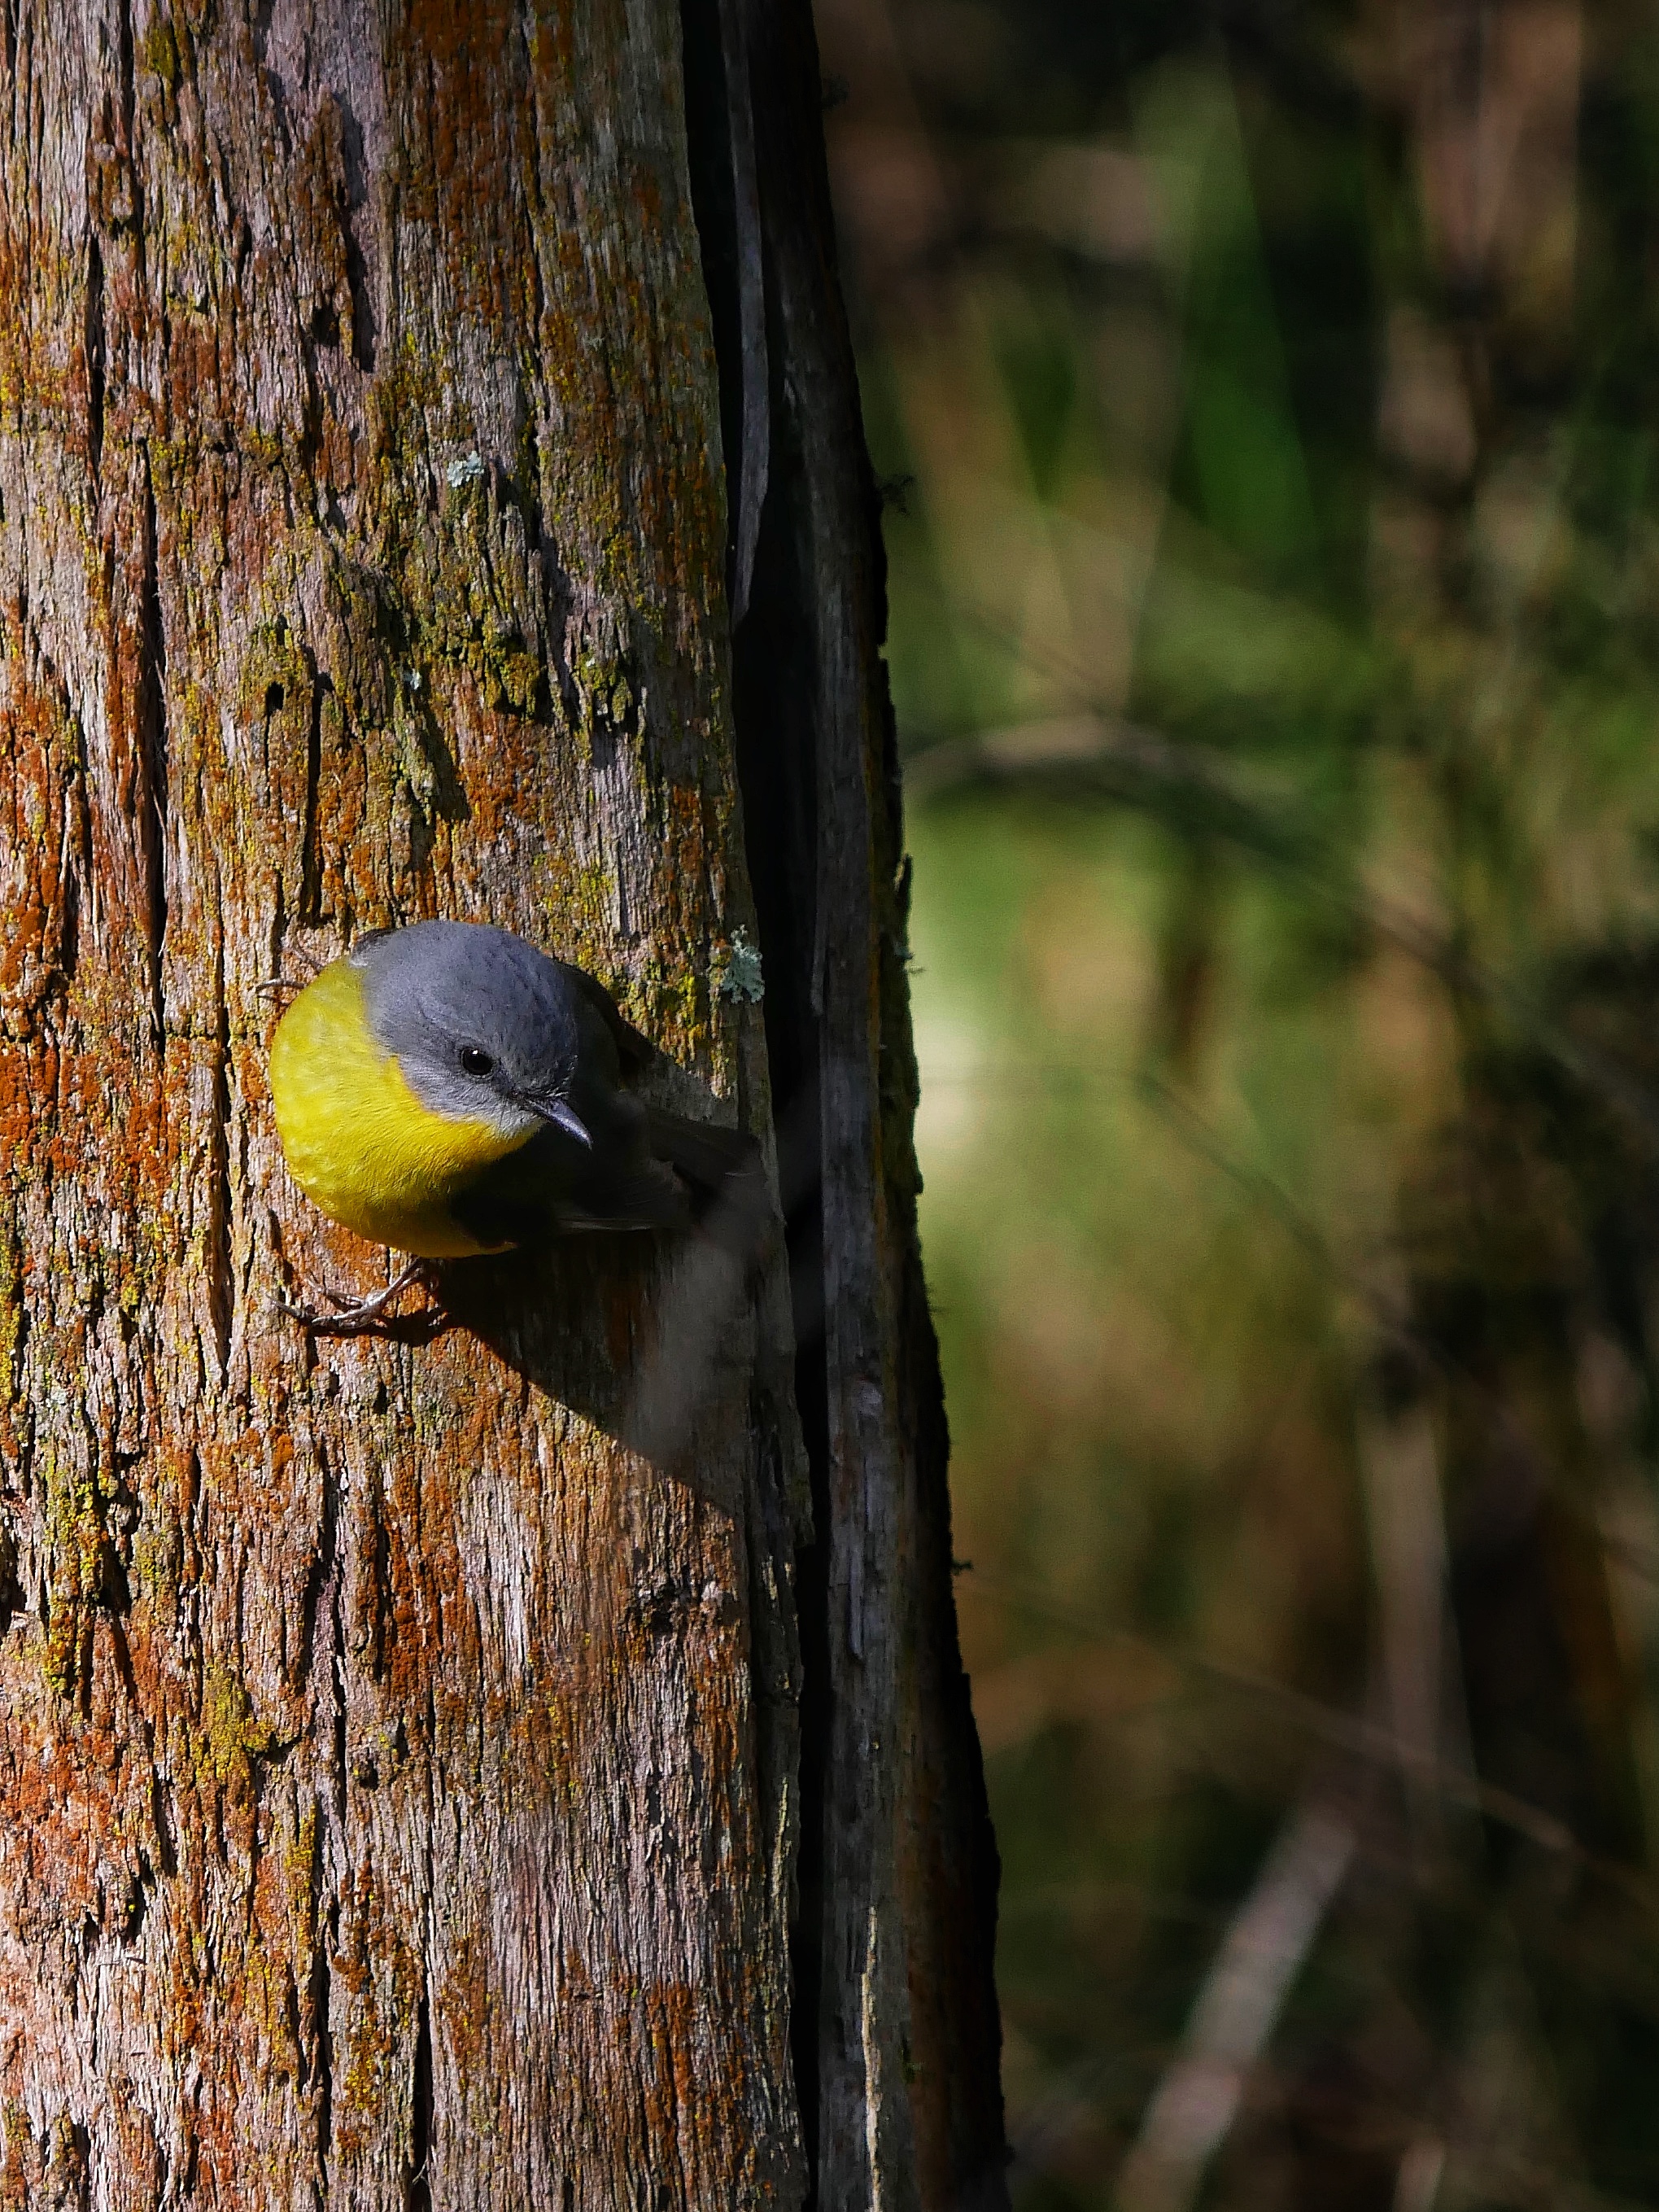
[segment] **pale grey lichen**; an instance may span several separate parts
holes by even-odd
[[[469,483],[481,480],[486,473],[485,464],[477,453],[474,452],[449,464],[446,471],[447,480],[450,488],[458,489]]]
[[[715,945],[710,963],[710,978],[715,995],[731,1003],[758,1004],[765,995],[760,951],[750,939],[746,927],[740,926],[729,939]]]

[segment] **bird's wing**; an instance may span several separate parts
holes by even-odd
[[[649,1041],[623,1016],[609,992],[595,978],[569,963],[559,963],[568,978],[578,988],[583,1005],[599,1016],[610,1036],[623,1068],[631,1073],[643,1069],[656,1054]]]
[[[647,1140],[654,1157],[669,1164],[688,1189],[690,1217],[702,1231],[723,1249],[747,1262],[759,1253],[773,1210],[758,1145],[747,1133],[690,1119],[661,1108],[646,1108]]]
[[[534,1246],[572,1231],[684,1227],[691,1216],[684,1193],[666,1168],[650,1158],[641,1147],[624,1150],[599,1144],[590,1150],[550,1127],[517,1150],[491,1163],[450,1205],[454,1218],[483,1245]]]
[[[731,1176],[759,1172],[760,1155],[755,1139],[745,1132],[694,1120],[662,1108],[647,1106],[645,1111],[646,1138],[653,1156],[665,1161],[695,1188],[709,1193],[718,1192]]]

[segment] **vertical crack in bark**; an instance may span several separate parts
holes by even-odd
[[[310,1682],[314,1662],[320,1610],[325,1596],[331,1590],[337,1571],[338,1505],[336,1484],[325,1456],[319,1455],[318,1471],[321,1493],[315,1552],[301,1595],[301,1642],[295,1673],[296,1686],[305,1686]]]
[[[135,829],[143,871],[153,1021],[158,1048],[166,1033],[162,957],[168,915],[166,846],[169,766],[166,707],[167,647],[159,590],[156,506],[148,450],[144,450],[138,646],[137,720],[138,769]]]
[[[801,505],[809,461],[775,392],[770,499],[757,515],[750,617],[733,633],[733,714],[747,847],[767,987],[764,1012],[778,1126],[797,1351],[795,1389],[810,1468],[815,1539],[799,1556],[797,1590],[802,1665],[800,1814],[797,1917],[792,1937],[792,2045],[812,2203],[824,2172],[821,2115],[824,2005],[846,1978],[823,1951],[832,1927],[825,1887],[827,1816],[835,1743],[830,1607],[831,1457],[821,1112],[820,872],[818,660],[814,581],[801,565],[806,532]],[[703,206],[730,226],[722,242],[703,233],[726,419],[741,422],[750,354],[744,343],[738,210],[704,187]],[[702,122],[704,146],[731,131],[724,107]],[[708,31],[691,19],[710,0],[686,0],[689,41],[706,45]],[[769,353],[774,379],[782,376],[787,343],[781,333]]]
[[[317,2212],[325,2212],[329,2194],[328,2161],[331,2152],[334,2052],[331,2028],[332,1981],[330,1951],[337,1906],[325,1909],[324,1898],[325,1843],[329,1809],[321,1796],[314,1799],[310,1830],[307,1900],[312,1962],[306,1989],[307,2030],[296,2072],[296,2088],[312,2100],[313,2173],[311,2185]]]
[[[231,1235],[229,1136],[229,1036],[222,947],[216,963],[215,989],[216,1026],[211,1050],[208,1162],[209,1179],[205,1262],[207,1301],[221,1383],[228,1373],[234,1309],[234,1284]]]
[[[342,1577],[337,1553],[329,1586],[331,1666],[331,1677],[333,1698],[333,1748],[336,1815],[343,1826],[345,1817],[348,1790],[347,1753],[346,1632]]]
[[[118,62],[120,91],[124,148],[130,155],[131,151],[135,109],[134,44],[131,0],[120,0],[118,13]]]
[[[319,675],[312,688],[307,751],[306,783],[302,830],[301,877],[297,919],[303,927],[315,927],[320,920],[321,865],[318,819],[320,785],[324,700],[332,687],[326,675]],[[282,686],[273,684],[267,694],[267,714],[280,708],[283,699]]]
[[[178,1873],[178,1860],[167,1804],[165,1782],[160,1769],[152,1765],[150,1798],[151,1823],[155,1842],[155,1863],[163,1878],[172,1879]]]
[[[332,2148],[333,2045],[331,2029],[331,1971],[329,1956],[330,1928],[319,1919],[317,1932],[313,1991],[314,2033],[315,2147],[318,2172],[313,2184],[319,2209],[326,2206],[328,2197],[328,2163]]]
[[[911,1056],[895,874],[902,846],[896,739],[878,656],[885,616],[878,511],[859,421],[854,364],[837,291],[811,14],[801,1],[748,18],[758,200],[764,219],[769,459],[749,613],[732,637],[733,722],[746,842],[767,985],[764,1015],[780,1141],[797,1346],[796,1394],[811,1468],[815,1537],[797,1560],[802,1666],[799,1905],[792,1948],[793,2057],[816,2203],[1006,2206],[993,1957],[996,1863],[950,1589],[946,1447],[931,1326],[920,1285],[908,1127]],[[715,337],[728,455],[738,447],[754,349],[745,344],[739,215],[728,154],[730,75],[710,64],[710,43],[746,0],[684,0],[689,154]]]
[[[769,468],[770,398],[763,258],[748,52],[747,0],[680,0],[688,146],[693,204],[715,339],[728,503],[728,593],[732,629],[743,621],[750,604]]]
[[[434,2097],[429,1995],[423,1985],[419,2002],[411,2081],[411,2132],[410,2160],[404,2192],[404,2212],[430,2212],[432,2201],[428,2171],[430,2151]]]
[[[812,960],[817,929],[817,732],[811,703],[815,686],[809,597],[781,485],[799,455],[769,456],[769,500],[757,500],[748,618],[738,623],[733,592],[732,717],[746,852],[767,990],[763,1006],[774,1103],[796,1352],[793,1387],[809,1468],[814,1539],[797,1553],[795,1596],[800,1649],[799,1772],[795,1911],[790,1941],[792,2063],[808,2176],[808,2206],[818,2202],[821,2009],[823,1980],[823,1835],[831,1733],[827,1535],[830,1514],[829,1416],[825,1355],[818,1026],[813,1006]],[[741,453],[754,349],[745,349],[740,238],[721,34],[721,0],[682,0],[689,167],[716,349],[726,453]],[[782,441],[785,418],[768,405],[768,444]],[[782,355],[770,348],[760,357],[775,382]],[[732,514],[732,546],[741,542],[741,520]]]
[[[119,153],[124,162],[131,200],[131,214],[125,231],[131,246],[131,273],[137,279],[131,296],[141,300],[147,295],[147,235],[145,198],[137,158],[135,53],[131,0],[120,0],[118,54],[121,121]],[[161,309],[163,359],[167,350],[168,317],[164,301]]]
[[[17,1577],[17,1548],[9,1520],[0,1516],[0,1638],[4,1638],[14,1613],[21,1611],[24,1601]]]
[[[332,2144],[333,2046],[331,2027],[331,1977],[329,1952],[337,1922],[337,1905],[324,1909],[325,1840],[331,1818],[343,1826],[347,1786],[346,1754],[345,1628],[343,1616],[339,1525],[340,1504],[337,1479],[325,1454],[319,1454],[318,1474],[321,1491],[315,1554],[302,1595],[301,1644],[295,1675],[301,1683],[313,1683],[319,1636],[327,1636],[329,1666],[325,1688],[331,1705],[328,1723],[333,1762],[330,1796],[316,1797],[311,1865],[311,1914],[313,1954],[309,1993],[313,2032],[312,2087],[314,2093],[316,2176],[313,2186],[319,2212],[324,2212],[329,2198],[328,2163]],[[313,1686],[314,1706],[322,1706],[320,1687]],[[313,1731],[321,1737],[321,1711]]]
[[[770,411],[763,247],[759,203],[746,17],[750,0],[720,0],[721,45],[726,64],[726,114],[733,185],[740,328],[741,431],[738,514],[732,532],[731,617],[734,627],[744,620],[749,605],[769,467]]]
[[[88,455],[94,506],[99,496],[104,434],[106,366],[104,270],[101,253],[95,234],[89,234],[83,328],[88,410]]]
[[[394,1597],[392,1584],[390,1540],[383,1496],[376,1491],[371,1504],[371,1577],[373,1610],[368,1654],[371,1675],[377,1683],[384,1683],[388,1673],[391,1646],[396,1628]]]
[[[74,981],[79,960],[81,911],[82,894],[82,864],[90,840],[85,819],[86,800],[85,782],[77,765],[64,793],[58,875],[58,904],[57,971],[65,987]]]
[[[374,373],[376,357],[376,331],[367,260],[352,224],[351,216],[367,204],[368,185],[362,129],[348,100],[343,93],[336,97],[340,122],[340,149],[343,191],[336,211],[342,243],[351,323],[349,352],[355,366],[366,375]]]
[[[27,1503],[31,1500],[34,1445],[34,1423],[25,1395],[26,1364],[32,1321],[30,1304],[25,1294],[24,1247],[16,1209],[7,1207],[4,1246],[0,1248],[0,1260],[3,1261],[6,1303],[10,1309],[5,1327],[10,1340],[9,1356],[0,1372],[13,1431],[10,1460],[0,1477],[0,1497]]]

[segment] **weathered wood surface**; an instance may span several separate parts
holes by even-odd
[[[745,812],[772,833],[749,844],[769,975],[767,1023],[783,1155],[799,1339],[798,1395],[812,1469],[817,1536],[800,1578],[805,1684],[801,1923],[796,1947],[798,2072],[822,2211],[993,2212],[1007,2203],[993,1954],[998,1867],[954,1617],[944,1407],[917,1243],[914,1058],[908,1001],[907,900],[895,733],[883,658],[886,612],[878,498],[864,442],[851,347],[836,280],[816,46],[806,0],[744,1],[766,266],[771,436],[751,609],[735,636],[734,686]],[[739,343],[752,370],[747,323],[713,288],[723,369]],[[815,1148],[811,1174],[787,1172],[805,1129]]]
[[[368,0],[9,0],[0,15],[0,2203],[729,2208],[799,2202],[803,2176],[787,2050],[787,1919],[793,1838],[794,1434],[781,1285],[747,1305],[696,1255],[600,1243],[480,1273],[459,1296],[469,1327],[429,1345],[308,1343],[272,1306],[290,1278],[364,1280],[372,1255],[319,1223],[281,1170],[264,1089],[265,975],[376,923],[438,912],[495,918],[592,967],[698,1086],[769,1124],[761,1015],[710,992],[718,945],[750,923],[726,696],[724,514],[715,367],[688,191],[678,14],[668,0],[381,7]]]

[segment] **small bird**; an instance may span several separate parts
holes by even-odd
[[[386,1290],[353,1302],[328,1294],[338,1311],[325,1317],[291,1305],[285,1309],[313,1328],[349,1334],[372,1327],[407,1285],[434,1280],[430,1262],[537,1244],[569,1231],[702,1227],[742,1256],[751,1256],[764,1201],[757,1150],[749,1137],[645,1104],[624,1086],[653,1052],[592,977],[497,927],[437,920],[368,934],[301,990],[279,1021],[270,1055],[271,1095],[282,1148],[295,1180],[325,1215],[361,1236],[412,1256]]]

